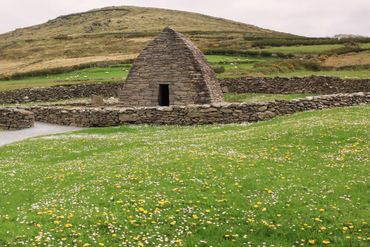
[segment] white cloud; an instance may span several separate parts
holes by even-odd
[[[235,20],[275,30],[310,36],[327,36],[339,33],[350,33],[370,36],[370,0],[353,0],[349,1],[335,0],[312,0],[308,1],[286,0],[191,0],[184,1],[180,0],[78,0],[56,0],[52,1],[48,0],[2,0],[0,12],[0,33],[12,30],[16,28],[38,24],[54,18],[60,15],[90,10],[90,9],[116,5],[129,5],[158,7],[191,11]]]

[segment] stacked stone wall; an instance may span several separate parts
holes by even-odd
[[[247,78],[225,79],[219,80],[224,92],[239,93],[302,93],[325,94],[345,93],[364,92],[370,92],[370,79],[344,80],[333,77],[307,77],[303,78]],[[89,97],[92,95],[99,95],[105,97],[117,97],[118,88],[122,85],[115,83],[99,83],[95,84],[83,84],[65,85],[41,88],[30,88],[8,91],[4,91],[0,92],[0,104],[9,104],[35,102],[55,101],[59,100],[83,97]]]
[[[310,77],[306,77],[300,78],[296,77],[292,78],[281,78],[277,77],[273,78],[243,78],[227,79],[221,80],[221,85],[224,92],[239,93],[268,93],[277,94],[300,93],[325,94],[350,93],[359,92],[370,92],[370,79],[353,79],[345,80],[334,77],[321,77],[314,76]]]
[[[119,84],[115,83],[99,83],[95,84],[81,84],[63,85],[50,87],[34,88],[28,88],[8,91],[4,91],[0,92],[0,104],[14,104],[18,103],[39,102],[55,101],[74,98],[80,98],[89,97],[92,95],[100,95],[106,97],[111,97],[116,96]]]
[[[35,120],[34,115],[32,112],[21,109],[11,108],[0,108],[0,129],[20,129],[29,128],[33,126],[34,126],[34,122]]]
[[[37,121],[66,125],[85,127],[94,127],[115,126],[128,123],[133,124],[159,124],[178,125],[211,124],[218,123],[223,124],[261,121],[288,114],[299,112],[337,107],[353,106],[370,102],[370,93],[355,93],[353,94],[339,94],[313,97],[309,97],[302,99],[287,101],[278,101],[263,103],[243,104],[224,104],[157,107],[126,108],[114,107],[95,108],[93,107],[32,107],[27,109],[34,112]]]

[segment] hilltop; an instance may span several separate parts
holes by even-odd
[[[249,48],[250,44],[246,37],[260,38],[279,37],[294,37],[293,35],[281,33],[234,21],[189,12],[152,8],[124,6],[120,7],[110,7],[62,16],[42,24],[20,29],[0,35],[0,75],[11,75],[15,73],[19,73],[79,65],[82,64],[106,61],[123,61],[135,58],[148,42],[166,26],[170,26],[189,37],[204,51],[211,48],[230,47],[237,49]]]

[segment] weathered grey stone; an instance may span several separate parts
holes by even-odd
[[[34,126],[35,117],[33,113],[32,112],[21,109],[13,108],[0,108],[0,129],[20,129],[29,128]]]
[[[269,108],[265,105],[261,106],[258,108],[258,111],[262,111],[260,112],[265,111]]]
[[[103,97],[95,95],[91,95],[91,102],[92,106],[102,106],[104,105],[104,101]]]

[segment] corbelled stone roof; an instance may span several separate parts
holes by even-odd
[[[154,106],[158,105],[159,93],[159,85],[164,84],[169,86],[169,97],[170,105],[206,104],[223,102],[223,94],[219,83],[216,78],[215,74],[202,53],[192,42],[186,39],[183,35],[168,27],[167,26],[160,35],[155,38],[142,52],[135,61],[126,81],[119,91],[119,96],[122,103],[127,106]]]

